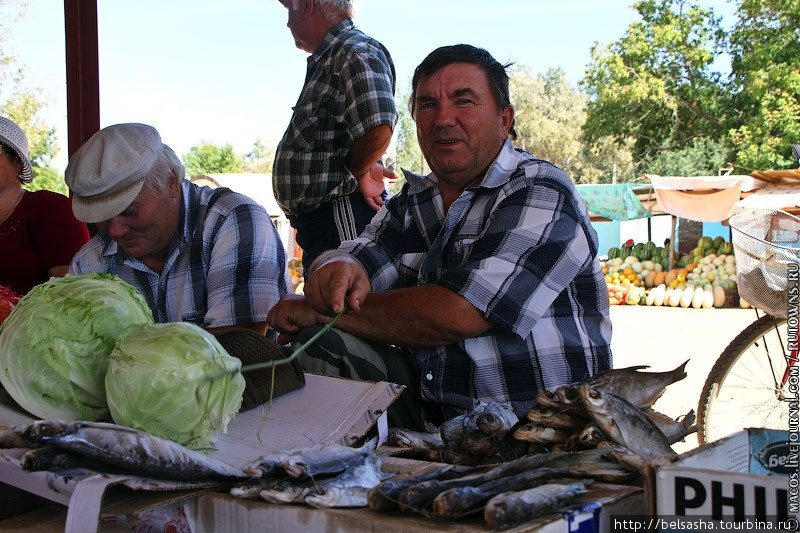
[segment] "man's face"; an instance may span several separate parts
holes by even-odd
[[[173,237],[177,228],[180,204],[180,186],[177,179],[173,176],[165,192],[156,191],[145,185],[131,204],[120,214],[108,220],[96,224],[99,230],[107,234],[131,257],[145,261],[150,258],[163,257],[169,244]]]
[[[493,96],[484,70],[478,66],[470,63],[451,63],[429,76],[419,78],[417,86],[414,117],[420,146],[430,167],[439,179],[461,188],[479,183],[488,168],[499,152],[511,126],[513,118],[513,108],[501,109]]]
[[[296,47],[309,53],[313,52],[315,48],[310,42],[309,29],[310,31],[310,24],[308,19],[304,12],[305,0],[281,0],[282,4],[288,9],[288,19],[287,26],[290,30],[295,41]],[[294,4],[297,4],[296,9]]]

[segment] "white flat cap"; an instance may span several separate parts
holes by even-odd
[[[124,211],[138,195],[144,183],[144,179],[164,151],[159,132],[151,126],[135,123],[127,123],[108,126],[95,133],[70,159],[65,172],[65,180],[72,193],[72,205],[75,217],[88,224],[108,220]]]

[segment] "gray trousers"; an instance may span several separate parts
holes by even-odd
[[[384,381],[406,386],[406,388],[388,409],[388,423],[390,427],[411,429],[418,431],[427,431],[426,422],[438,426],[442,420],[441,411],[436,404],[422,400],[419,391],[419,375],[408,352],[393,346],[371,342],[333,328],[297,357],[306,372],[324,375],[335,376],[367,381]],[[295,338],[293,348],[296,348],[314,336],[323,326],[318,325],[305,328]]]

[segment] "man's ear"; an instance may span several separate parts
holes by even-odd
[[[171,178],[169,181],[169,185],[168,189],[171,197],[176,198],[180,196],[181,188],[181,180],[177,174],[173,169],[171,172]]]
[[[503,110],[502,117],[502,124],[507,136],[510,131],[514,123],[514,109],[512,106],[508,106]]]

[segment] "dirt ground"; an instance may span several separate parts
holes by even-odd
[[[757,318],[754,309],[704,309],[615,305],[610,308],[613,328],[612,349],[615,368],[639,365],[649,365],[651,371],[664,371],[673,369],[688,359],[687,378],[670,386],[662,397],[654,404],[655,409],[673,417],[685,414],[693,408],[696,412],[701,389],[716,359],[734,337]],[[697,446],[696,436],[692,435],[685,442],[674,445],[675,452],[681,453]]]

